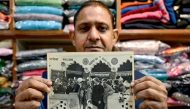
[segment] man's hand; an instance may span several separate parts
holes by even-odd
[[[40,102],[44,97],[43,93],[46,92],[50,92],[50,90],[49,86],[53,85],[52,84],[52,82],[46,79],[45,79],[38,77],[31,77],[21,83],[16,91],[15,106],[16,109],[35,109],[39,107],[40,107]]]
[[[144,99],[144,100],[139,106],[140,109],[165,109],[169,108],[167,106],[167,91],[165,87],[162,82],[153,77],[149,76],[145,76],[141,78],[132,82],[131,84],[132,90],[133,93],[136,94],[135,98],[136,100],[140,99]]]

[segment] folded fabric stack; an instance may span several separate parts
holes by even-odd
[[[11,48],[12,48],[12,40],[0,40],[0,105],[8,105],[12,104],[12,98],[11,100],[12,90],[11,86],[12,76],[12,70],[11,72],[12,64],[12,54],[13,52]]]
[[[173,10],[174,8],[176,15],[177,13],[176,17],[177,15],[177,27],[180,28],[188,28],[189,30],[190,26],[190,1],[188,0],[174,0],[173,6]]]
[[[0,29],[8,29],[9,27],[9,25],[12,20],[11,16],[9,14],[9,1],[0,1]]]
[[[39,76],[41,77],[43,72],[47,70],[47,62],[46,58],[47,58],[46,54],[50,52],[61,52],[63,51],[62,48],[57,48],[59,49],[53,48],[46,48],[48,49],[43,49],[27,50],[17,52],[16,56],[17,60],[17,65],[15,69],[17,72],[17,74],[18,80],[22,81],[30,77],[31,76]]]
[[[15,14],[13,15],[15,22],[15,28],[21,30],[57,30],[62,29],[63,19],[64,21],[63,15],[62,0],[15,0],[15,6],[14,10]]]
[[[87,0],[69,0],[65,2],[66,7],[63,8],[65,9],[64,12],[65,16],[69,19],[69,23],[71,24],[67,25],[67,28],[65,29],[70,30],[74,30],[74,26],[73,24],[74,20],[74,16],[76,12],[84,2],[89,1]],[[114,15],[115,17],[116,15],[116,7],[114,6],[115,0],[98,0],[96,1],[100,1],[102,2],[109,7],[111,11]]]
[[[190,61],[187,54],[188,53],[190,52],[190,47],[188,46],[184,46],[174,47],[172,48],[168,45],[164,43],[159,41],[149,40],[133,40],[135,41],[130,41],[118,42],[115,46],[119,48],[122,51],[134,51],[134,63],[135,73],[139,73],[152,76],[162,81],[165,85],[168,91],[168,96],[172,98],[168,99],[168,103],[173,103],[189,105],[190,103],[189,101],[185,101],[187,97],[189,100],[190,92]],[[179,95],[184,96],[181,98],[179,98]]]
[[[176,28],[176,17],[173,8],[172,9],[173,0],[122,0],[121,7],[121,18],[122,28],[125,29],[159,29],[172,28]]]

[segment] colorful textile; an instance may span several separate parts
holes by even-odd
[[[152,4],[146,4],[142,5],[138,5],[126,7],[121,9],[121,14],[123,14],[129,11],[135,10],[140,8],[144,8],[152,6]]]
[[[158,5],[149,7],[141,8],[140,8],[126,12],[127,13],[122,14],[122,17],[127,16],[132,14],[141,13],[147,12],[151,12],[155,11],[159,9]]]
[[[48,14],[61,15],[59,16],[63,15],[63,10],[64,9],[55,7],[47,6],[16,6],[14,10],[15,13],[23,14],[34,13],[39,13]]]
[[[38,21],[30,20],[26,20],[24,21],[19,21],[15,23],[15,28],[21,30],[58,30],[62,28],[62,23],[54,21]]]
[[[13,17],[14,15],[14,19],[17,23],[17,21],[26,20],[41,20],[56,21],[62,23],[63,21],[63,17],[61,16],[59,16],[51,14],[40,14],[32,13],[30,14],[14,14]]]
[[[152,4],[152,0],[148,0],[147,2],[137,2],[139,1],[135,2],[123,2],[122,1],[121,8],[125,8],[125,7],[139,5],[148,4]]]
[[[15,0],[15,4],[18,6],[50,6],[61,7],[62,3],[62,0]]]
[[[162,16],[162,15],[161,11],[157,10],[159,11],[150,12],[146,12],[142,13],[134,14],[127,16],[123,17],[121,20],[122,23],[124,23],[130,20],[139,19],[146,19],[144,18],[149,19],[156,19],[161,20]]]

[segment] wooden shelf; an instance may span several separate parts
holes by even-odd
[[[127,40],[144,39],[153,39],[165,41],[173,41],[186,42],[190,42],[190,30],[188,29],[129,29],[127,30],[121,30],[120,33],[119,40]]]

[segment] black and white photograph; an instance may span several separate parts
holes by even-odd
[[[134,60],[132,52],[111,52],[95,53],[97,52],[89,53],[79,53],[66,52],[62,53],[47,53],[48,78],[53,82],[50,93],[48,93],[48,109],[135,109],[134,95],[131,92],[130,84],[134,79]]]

